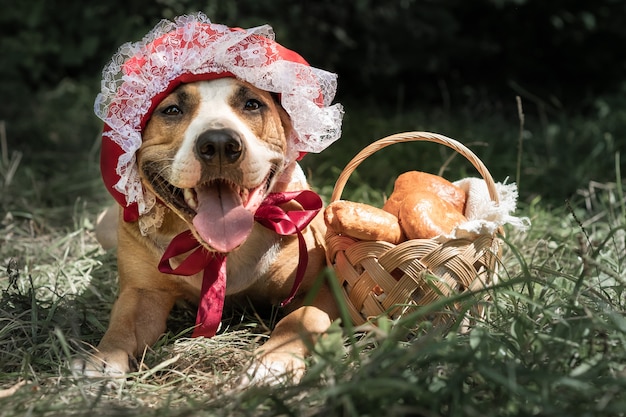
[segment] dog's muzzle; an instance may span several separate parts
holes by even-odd
[[[221,129],[207,130],[198,137],[196,141],[195,151],[200,160],[210,165],[222,166],[236,163],[237,161],[241,159],[244,152],[244,147],[242,139],[238,133],[234,130],[225,128]]]
[[[251,169],[249,165],[256,165],[246,160],[247,150],[243,137],[236,130],[222,127],[205,131],[198,135],[193,150],[201,170],[198,181],[192,186],[186,184],[181,187],[168,179],[168,161],[144,162],[142,167],[145,177],[150,183],[158,196],[187,221],[193,225],[192,229],[198,238],[207,248],[217,252],[228,253],[239,247],[247,238],[253,229],[255,213],[271,189],[273,180],[279,171],[277,166],[268,161],[265,172],[254,166],[254,174],[246,176]]]

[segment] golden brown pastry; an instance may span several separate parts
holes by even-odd
[[[406,194],[399,192],[394,192],[390,196],[385,202],[382,208],[385,211],[396,216],[397,217],[399,213],[401,205],[403,201]]]
[[[407,196],[417,191],[425,191],[433,193],[453,206],[458,211],[463,213],[466,199],[466,194],[464,190],[441,177],[429,173],[417,171],[410,171],[401,175],[396,179],[393,192],[383,208],[384,210],[397,216],[398,211],[403,199]]]
[[[344,234],[362,240],[381,240],[396,244],[401,242],[404,237],[397,217],[381,209],[360,203],[340,200],[332,203],[325,209],[324,215],[327,226],[337,234]]]
[[[468,220],[465,217],[455,206],[431,192],[418,191],[408,194],[404,199],[400,207],[398,216],[401,227],[408,239],[422,239],[431,238],[443,234],[449,233],[459,224]]]

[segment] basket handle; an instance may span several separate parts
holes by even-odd
[[[359,152],[346,166],[339,176],[334,188],[331,198],[331,203],[339,199],[350,176],[359,165],[368,157],[374,153],[388,146],[398,143],[421,141],[432,142],[444,145],[454,150],[463,156],[475,167],[486,182],[490,198],[497,204],[499,200],[494,181],[490,173],[484,164],[471,150],[461,143],[455,140],[436,133],[415,131],[391,135],[372,143]]]

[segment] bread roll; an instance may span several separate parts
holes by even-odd
[[[403,192],[395,192],[395,190],[385,202],[382,208],[385,211],[397,217],[399,213],[401,205],[403,201],[406,196]]]
[[[458,225],[467,221],[465,217],[455,206],[431,192],[412,192],[405,197],[399,211],[398,217],[401,227],[407,238],[412,239],[423,239],[432,238],[439,235],[449,233]]]
[[[466,200],[466,194],[464,190],[439,176],[424,172],[414,171],[410,171],[401,175],[396,179],[393,192],[383,209],[397,216],[397,210],[401,204],[401,200],[405,197],[417,191],[425,191],[433,193],[453,206],[459,212],[464,213],[464,209]]]
[[[399,222],[397,217],[381,209],[360,203],[347,201],[335,201],[328,206],[325,210],[324,215],[327,226],[337,234],[345,234],[354,238],[362,240],[381,240],[396,244],[401,242],[404,238]]]

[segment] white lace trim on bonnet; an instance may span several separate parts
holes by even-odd
[[[291,162],[302,152],[320,152],[340,137],[343,110],[340,104],[331,105],[337,86],[336,74],[280,58],[275,42],[262,42],[263,38],[274,40],[273,29],[267,25],[245,30],[233,30],[224,25],[214,24],[202,13],[177,17],[174,22],[163,20],[140,41],[122,45],[104,70],[100,93],[95,100],[95,113],[112,129],[103,133],[121,147],[123,153],[118,160],[116,169],[119,179],[114,188],[125,196],[127,205],[138,204],[142,232],[147,233],[152,227],[159,227],[163,215],[162,210],[152,210],[156,202],[155,196],[142,188],[134,155],[141,145],[141,122],[151,106],[151,99],[166,90],[172,81],[185,74],[207,74],[227,72],[264,90],[281,94],[281,105],[290,116],[295,133],[288,141],[288,157]],[[127,63],[134,58],[142,62],[128,70]],[[181,39],[187,42],[183,48],[180,44]],[[176,36],[164,36],[175,32]],[[324,103],[319,103],[321,94]]]

